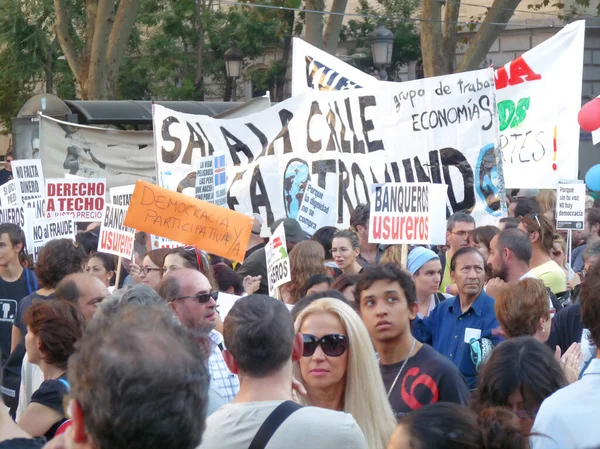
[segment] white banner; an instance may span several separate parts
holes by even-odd
[[[34,254],[34,248],[32,242],[34,241],[33,236],[33,226],[36,220],[45,218],[45,212],[47,199],[44,197],[26,201],[24,202],[25,224],[23,230],[25,234],[27,245],[27,253],[36,258],[34,261],[37,260],[37,254]]]
[[[130,185],[122,186],[110,188],[109,193],[110,200],[112,204],[122,206],[127,206],[130,204],[133,193],[135,187],[135,183]]]
[[[16,181],[13,179],[0,186],[0,204],[2,207],[6,207],[14,205],[21,204],[21,200],[17,186]]]
[[[152,135],[150,131],[126,131],[86,126],[61,121],[41,115],[39,129],[41,147],[40,154],[46,178],[62,178],[67,174],[90,178],[106,178],[108,187],[120,186],[134,183],[139,179],[155,183],[156,179],[155,162]]]
[[[45,192],[44,175],[40,159],[30,159],[28,160],[15,160],[11,163],[15,182],[18,190],[18,194],[23,202],[44,196]]]
[[[98,251],[126,258],[133,261],[133,257],[135,234],[135,229],[129,228],[123,224],[127,211],[128,207],[109,204],[106,204],[103,214],[100,231],[98,246]]]
[[[0,208],[0,223],[11,223],[15,224],[19,226],[23,229],[25,229],[25,214],[23,205],[13,206],[4,207]]]
[[[496,71],[497,105],[499,112],[500,147],[503,155],[504,184],[508,188],[548,188],[555,189],[560,179],[576,179],[578,175],[579,128],[577,117],[581,104],[581,94],[585,24],[583,20],[568,24],[554,36],[533,48]],[[348,86],[368,88],[386,88],[390,84],[396,84],[398,90],[405,90],[405,83],[394,83],[382,82],[370,76],[309,44],[296,38],[294,44],[292,91],[296,94],[314,89],[339,90]],[[340,84],[333,80],[346,80]]]
[[[30,253],[32,256],[35,263],[38,257],[39,252],[44,245],[51,240],[58,239],[67,238],[75,241],[76,227],[72,217],[55,217],[57,218],[39,219],[34,222],[32,233],[33,239],[30,245]]]
[[[153,118],[155,132],[159,185],[194,196],[196,174],[192,164],[193,158],[215,154],[227,158],[228,207],[242,213],[259,213],[269,225],[283,216],[296,219],[308,180],[334,195],[338,203],[333,207],[338,226],[347,227],[350,214],[359,203],[368,203],[370,185],[385,182],[428,182],[448,184],[447,212],[464,211],[472,213],[479,225],[494,224],[501,215],[502,169],[497,164],[497,121],[492,69],[476,71],[397,84],[388,83],[375,90],[360,89],[337,92],[311,92],[287,100],[259,114],[231,120],[218,120],[207,117],[180,113],[155,104]]]
[[[265,247],[269,293],[270,296],[274,296],[275,290],[286,283],[291,281],[291,273],[289,255],[287,250],[284,225],[282,222],[274,231]]]

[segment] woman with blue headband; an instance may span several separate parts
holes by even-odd
[[[408,255],[407,268],[412,274],[416,289],[417,300],[419,308],[418,315],[421,319],[427,317],[432,310],[443,300],[451,295],[445,295],[439,292],[439,287],[441,278],[442,268],[439,256],[431,250],[423,247],[414,247]]]

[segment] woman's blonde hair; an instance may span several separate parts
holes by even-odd
[[[543,189],[538,192],[536,199],[540,207],[540,213],[543,214],[549,211],[554,211],[556,208],[556,190],[547,189]]]
[[[290,259],[291,279],[289,288],[290,298],[290,303],[294,303],[300,299],[299,295],[302,288],[311,276],[319,274],[327,274],[327,270],[325,266],[325,251],[322,245],[315,241],[308,240],[296,244],[289,254]]]
[[[402,262],[401,257],[402,249],[402,245],[389,245],[384,251],[384,252],[379,263],[382,264],[387,263],[391,263],[395,264],[402,269]]]
[[[365,437],[368,449],[385,449],[395,428],[397,423],[385,392],[385,388],[367,329],[358,315],[351,307],[336,299],[330,298],[324,298],[315,301],[300,313],[295,322],[296,331],[299,332],[305,320],[311,315],[325,312],[335,315],[340,321],[346,331],[349,344],[348,349],[349,353],[344,396],[344,412],[351,414],[359,425]],[[305,385],[298,361],[294,365],[294,376]],[[312,405],[307,398],[299,398],[304,405]]]

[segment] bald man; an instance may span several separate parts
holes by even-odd
[[[199,337],[207,335],[211,343],[210,353],[208,363],[211,380],[211,384],[227,402],[231,402],[239,391],[239,381],[236,375],[229,371],[221,353],[224,349],[223,336],[215,329],[217,322],[216,299],[219,292],[212,290],[209,280],[201,272],[191,269],[176,269],[167,274],[163,279],[158,290],[159,295],[166,300],[168,305],[177,317],[183,326]]]
[[[91,320],[100,302],[110,294],[104,283],[97,278],[86,273],[76,273],[67,276],[57,285],[55,295],[55,300],[64,300],[72,303],[79,308],[87,321]]]

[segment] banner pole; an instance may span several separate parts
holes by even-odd
[[[120,256],[119,255],[118,260],[116,272],[115,287],[115,291],[119,289],[119,285],[121,272],[122,268],[122,257]]]
[[[567,262],[571,267],[571,262],[572,242],[572,231],[573,230],[569,229],[567,235],[567,249],[568,253]]]
[[[406,269],[407,267],[408,247],[408,244],[402,244],[401,247],[401,265],[403,265],[399,268]]]

